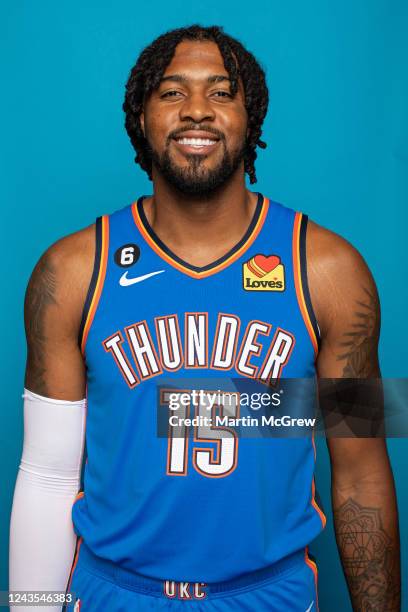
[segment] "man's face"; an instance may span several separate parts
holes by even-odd
[[[247,132],[247,114],[244,103],[244,92],[241,80],[236,97],[231,97],[229,76],[224,66],[222,57],[217,45],[211,42],[182,41],[177,47],[172,61],[166,69],[159,87],[145,102],[144,111],[141,116],[141,124],[151,151],[153,163],[153,180],[157,171],[183,193],[205,195],[220,187],[240,166],[243,173],[243,157]]]

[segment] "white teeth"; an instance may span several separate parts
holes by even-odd
[[[217,142],[216,140],[197,138],[181,138],[176,140],[181,144],[200,147],[203,146],[209,146]]]

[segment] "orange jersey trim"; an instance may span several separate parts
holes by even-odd
[[[315,498],[315,480],[313,476],[312,483],[312,496],[311,503],[319,515],[320,518],[322,523],[323,529],[326,525],[327,520],[325,515],[321,509],[318,505]]]
[[[318,340],[312,325],[309,312],[305,300],[301,276],[300,253],[300,229],[302,217],[302,213],[296,212],[294,224],[292,249],[293,255],[293,263],[295,287],[297,297],[302,316],[309,334],[315,352],[315,356],[317,357],[318,351]]]
[[[314,508],[317,512],[321,520],[324,529],[326,525],[327,519],[324,513],[317,503],[315,496],[316,489],[315,486],[315,480],[314,475],[312,479],[311,496],[311,503]],[[316,447],[314,437],[314,429],[312,433],[312,439],[311,437],[313,447],[314,457],[316,463]]]
[[[76,496],[73,503],[74,504],[80,499],[84,496],[84,491],[80,491]]]
[[[163,250],[152,238],[146,230],[140,218],[137,208],[137,200],[132,205],[132,212],[133,218],[137,227],[145,240],[154,251],[165,261],[175,268],[193,278],[200,279],[205,278],[222,270],[234,262],[247,250],[257,237],[264,223],[269,207],[269,198],[263,197],[262,209],[256,224],[250,235],[242,246],[229,257],[216,266],[202,272],[192,270],[178,262]]]
[[[97,280],[90,307],[88,311],[81,342],[81,351],[84,356],[85,351],[85,347],[90,328],[95,315],[101,294],[106,274],[107,263],[109,243],[109,222],[108,215],[102,215],[102,236],[101,255]]]
[[[308,548],[306,545],[305,551],[305,555],[304,559],[309,568],[313,571],[315,583],[316,599],[316,606],[317,612],[319,612],[318,597],[318,572],[316,564],[309,558],[308,553]]]
[[[73,563],[71,570],[67,587],[66,592],[69,592],[71,585],[73,574],[78,561],[79,553],[80,548],[83,541],[82,535],[77,541],[77,546],[75,555]]]

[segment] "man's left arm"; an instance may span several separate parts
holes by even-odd
[[[354,610],[359,612],[372,611],[380,612],[400,610],[400,556],[397,505],[393,478],[384,437],[349,437],[328,437],[327,441],[331,462],[332,501],[336,539]],[[347,242],[338,236],[309,222],[307,241],[309,287],[314,308],[321,330],[321,348],[317,360],[317,371],[320,379],[361,379],[363,385],[380,377],[378,358],[378,345],[380,325],[380,307],[375,283],[367,266],[360,254]],[[373,394],[372,414],[368,405],[368,416],[375,430],[382,415],[378,400]],[[367,385],[366,401],[368,390],[373,386]]]

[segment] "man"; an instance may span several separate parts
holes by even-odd
[[[124,108],[128,133],[137,153],[136,160],[153,181],[153,193],[51,246],[37,264],[28,287],[25,306],[28,354],[25,388],[25,443],[15,494],[11,527],[10,588],[69,590],[75,594],[77,610],[177,610],[188,604],[199,610],[317,611],[317,570],[306,546],[324,527],[326,518],[315,497],[313,437],[247,439],[213,426],[186,426],[164,438],[157,435],[157,390],[165,376],[180,393],[176,380],[199,375],[204,380],[233,376],[266,382],[282,378],[375,378],[379,376],[377,350],[380,322],[379,302],[374,281],[360,254],[341,237],[309,221],[307,217],[246,189],[245,172],[256,182],[254,163],[269,99],[263,72],[251,53],[219,28],[194,26],[165,33],[142,52],[129,78]],[[384,439],[328,439],[332,470],[334,520],[337,540],[354,610],[399,610],[399,545],[395,492]],[[85,416],[85,390],[87,455],[83,490],[77,495]],[[182,415],[201,416],[201,407],[190,400]],[[37,541],[39,516],[48,526]],[[170,392],[160,389],[160,403],[167,403]],[[29,499],[31,514],[22,510]],[[226,412],[221,400],[216,410]]]

